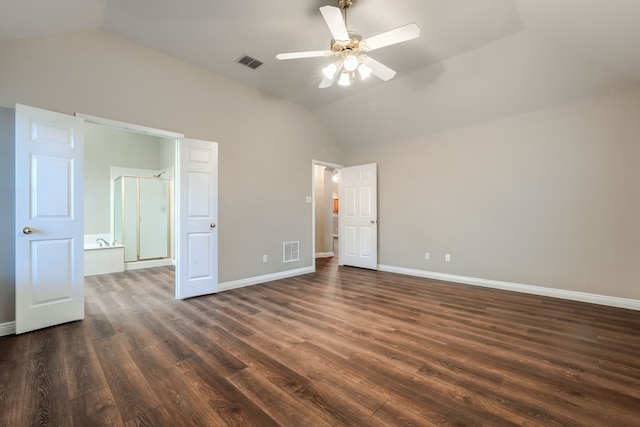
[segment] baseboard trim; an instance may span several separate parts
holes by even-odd
[[[413,276],[483,287],[557,298],[575,301],[595,304],[640,311],[640,300],[629,299],[581,292],[558,289],[492,280],[475,278],[406,268],[383,265],[379,265],[379,270],[382,271]]]
[[[329,252],[319,252],[315,253],[315,258],[329,258],[334,256],[335,255],[333,251]]]
[[[124,271],[151,268],[155,267],[175,265],[175,261],[171,259],[158,259],[160,260],[155,260],[137,261],[124,264]]]
[[[11,321],[13,322],[0,323],[0,336],[14,335],[16,334],[16,330],[15,321]]]
[[[218,287],[218,291],[225,291],[254,285],[263,283],[287,278],[315,272],[315,267],[313,266],[291,270],[243,279],[229,282],[219,283]]]

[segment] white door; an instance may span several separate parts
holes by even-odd
[[[343,168],[340,172],[339,195],[340,206],[339,213],[339,264],[370,269],[378,269],[377,250],[377,163]]]
[[[183,299],[218,292],[218,252],[217,202],[218,182],[217,175],[218,153],[216,143],[189,139],[180,139],[179,144],[178,208],[179,212],[178,218],[176,280],[176,298]]]
[[[16,111],[16,329],[17,334],[84,318],[83,213],[83,119],[17,104]]]

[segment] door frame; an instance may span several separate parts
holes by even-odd
[[[341,169],[345,167],[344,165],[318,160],[312,160],[311,170],[312,184],[312,194],[311,198],[312,202],[311,213],[312,211],[311,220],[312,235],[311,244],[311,255],[313,271],[315,271],[316,237],[316,217],[315,213],[316,199],[316,191],[315,166],[323,166],[332,168],[337,169]],[[340,231],[337,233],[339,234],[338,239],[340,239]]]
[[[84,119],[85,123],[95,124],[131,132],[143,134],[175,140],[174,161],[174,180],[173,185],[174,187],[172,201],[172,209],[174,213],[172,220],[173,236],[172,243],[173,247],[171,252],[175,255],[173,260],[177,262],[177,251],[175,246],[180,229],[177,212],[179,208],[178,203],[178,199],[176,192],[180,190],[176,187],[177,177],[181,170],[178,160],[179,158],[178,154],[181,146],[181,142],[185,137],[183,134],[129,123],[76,112],[74,116]],[[174,283],[174,290],[176,287],[178,278],[176,277]]]

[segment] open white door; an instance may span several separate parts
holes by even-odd
[[[179,141],[178,206],[179,213],[178,218],[176,278],[176,298],[182,299],[218,292],[218,246],[217,207],[218,180],[217,176],[218,154],[216,143],[183,138]]]
[[[340,202],[339,219],[339,264],[370,269],[378,269],[377,250],[377,164],[363,165],[343,168],[340,172],[339,197]]]
[[[17,104],[16,112],[16,333],[22,333],[84,318],[83,213],[83,119]]]

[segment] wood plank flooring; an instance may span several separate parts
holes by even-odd
[[[173,299],[174,269],[167,267],[86,277],[86,320],[21,335],[0,338],[0,426],[490,426],[640,426],[640,316],[638,312],[337,266],[333,260],[318,260],[317,273],[183,301]]]

